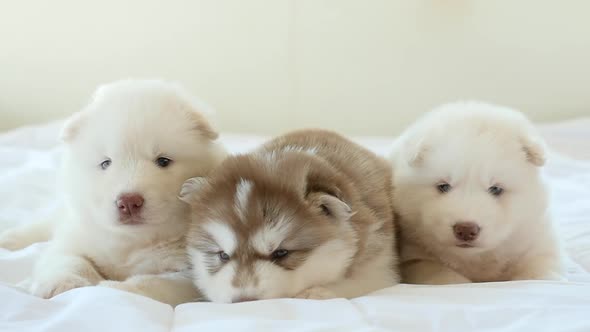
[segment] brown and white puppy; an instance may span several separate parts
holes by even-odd
[[[340,297],[352,298],[398,283],[397,258],[394,252],[393,217],[391,194],[391,171],[388,163],[371,152],[335,133],[319,130],[304,130],[294,132],[270,141],[258,150],[248,154],[229,157],[208,178],[193,178],[184,184],[180,197],[192,206],[192,220],[187,245],[193,267],[195,284],[209,300],[216,302],[229,302],[286,297],[321,299]]]

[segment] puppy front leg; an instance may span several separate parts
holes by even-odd
[[[44,298],[50,298],[74,288],[95,285],[103,279],[90,262],[82,257],[74,255],[70,255],[63,253],[49,252],[42,257],[35,267],[32,280],[30,287],[31,294]]]
[[[543,255],[525,256],[521,261],[517,263],[512,275],[511,280],[549,280],[566,281],[562,259],[558,256],[560,255],[550,254]]]
[[[377,290],[393,286],[397,283],[394,272],[386,270],[388,275],[376,273],[378,276],[354,277],[348,278],[341,281],[323,286],[317,286],[309,288],[300,293],[295,296],[297,298],[312,299],[353,298],[365,295]]]
[[[406,283],[417,284],[422,284],[439,285],[450,284],[471,283],[469,279],[453,270],[437,262],[429,260],[414,260],[402,263],[401,267],[402,275],[402,281]]]
[[[153,275],[139,275],[133,276],[124,281],[115,281],[107,280],[100,282],[99,286],[114,288],[142,295],[173,306],[184,303],[199,301],[202,297],[195,287],[191,278],[184,272],[169,273]]]
[[[338,295],[326,287],[322,286],[315,286],[306,289],[301,292],[296,294],[294,298],[305,299],[322,300],[335,298],[339,297]]]
[[[25,248],[35,243],[49,241],[52,235],[53,221],[49,220],[43,220],[41,221],[33,222],[11,228],[6,230],[0,234],[0,248],[4,248],[13,251]]]
[[[393,286],[399,283],[399,274],[391,267],[393,264],[389,255],[385,254],[360,266],[349,276],[339,281],[322,286],[312,287],[305,290],[296,296],[298,298],[317,299],[344,298],[353,298],[365,295],[374,291]]]

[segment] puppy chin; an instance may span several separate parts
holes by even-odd
[[[466,257],[474,255],[478,255],[488,251],[491,249],[485,247],[480,244],[474,243],[470,243],[469,245],[465,245],[460,243],[454,243],[448,247],[449,252],[452,252],[453,254],[462,256]]]
[[[142,228],[143,228],[141,225],[137,224],[130,224],[122,223],[118,218],[114,218],[111,222],[106,225],[106,228],[110,231],[114,233],[132,233],[137,231]]]
[[[106,220],[101,225],[109,231],[115,233],[131,233],[138,232],[144,229],[150,225],[148,219],[142,216],[138,217],[127,218],[122,220],[119,215],[111,215],[113,216],[106,217],[102,220]]]
[[[497,243],[492,241],[487,238],[478,238],[477,240],[470,242],[466,242],[460,241],[456,239],[452,239],[448,244],[449,248],[452,248],[453,252],[466,255],[473,254],[480,254],[484,252],[493,250],[497,248]]]
[[[456,247],[468,249],[473,248],[477,248],[476,244],[472,243],[471,243],[460,242],[455,244]]]
[[[227,292],[223,291],[216,293],[206,292],[204,288],[203,290],[201,287],[201,291],[210,302],[217,303],[223,303],[227,304],[232,303],[232,296]]]
[[[143,225],[147,224],[146,223],[145,218],[142,216],[133,216],[131,217],[119,218],[118,223],[119,225],[124,226],[135,227]]]

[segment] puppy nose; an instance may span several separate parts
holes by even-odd
[[[138,214],[144,202],[144,198],[140,194],[134,193],[127,193],[119,196],[116,202],[120,215],[125,216],[132,216]]]
[[[454,234],[456,238],[462,241],[471,241],[475,240],[478,236],[480,231],[480,227],[476,223],[472,222],[458,222],[453,227]]]
[[[254,301],[258,300],[256,298],[252,297],[239,297],[232,299],[232,303],[247,302]]]

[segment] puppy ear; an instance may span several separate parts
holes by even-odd
[[[522,149],[524,151],[527,161],[531,162],[534,165],[540,167],[544,165],[546,160],[546,149],[545,145],[543,141],[540,137],[534,136],[528,136],[521,139]]]
[[[309,174],[305,191],[305,199],[320,213],[340,221],[345,221],[349,220],[353,213],[349,205],[341,199],[342,196],[341,191],[337,186],[333,185],[331,179],[323,179],[317,174]]]
[[[70,116],[66,121],[64,125],[61,130],[60,137],[62,141],[67,142],[71,142],[78,134],[83,123],[84,115],[83,111],[79,111]]]
[[[190,204],[194,200],[194,196],[208,183],[207,179],[203,177],[195,177],[189,179],[184,182],[179,193],[178,198],[183,201]]]
[[[418,166],[423,162],[425,154],[426,154],[428,150],[426,146],[422,145],[417,145],[414,150],[408,152],[407,158],[409,165],[413,167]]]
[[[319,213],[339,221],[348,221],[353,214],[351,207],[347,204],[343,198],[343,193],[342,189],[346,189],[347,183],[342,180],[344,176],[331,168],[325,167],[318,167],[307,169],[303,191],[303,198]]]
[[[336,197],[332,195],[325,193],[316,193],[316,195],[311,195],[312,205],[316,207],[321,213],[327,216],[335,219],[342,222],[349,220],[353,214],[352,210],[348,204]]]
[[[87,106],[80,111],[73,114],[66,120],[62,129],[60,135],[61,140],[65,142],[71,142],[78,134],[85,121],[86,115],[88,111],[96,101],[104,98],[105,91],[107,88],[108,84],[106,85],[99,85],[93,93]]]
[[[409,166],[414,167],[419,166],[423,162],[425,154],[428,152],[428,147],[423,140],[408,141],[406,138],[401,141],[395,142],[392,151],[392,161],[396,158],[402,158]]]
[[[212,140],[216,140],[219,135],[217,131],[213,129],[211,125],[205,117],[195,109],[190,111],[190,121],[194,122],[194,127],[200,134],[202,136],[207,139]]]
[[[194,129],[203,137],[210,140],[214,140],[218,138],[218,133],[211,124],[211,119],[214,113],[213,109],[209,105],[192,95],[184,87],[177,83],[172,83],[177,94],[185,100],[189,118],[188,121],[194,125]]]

